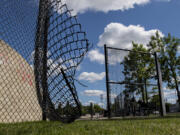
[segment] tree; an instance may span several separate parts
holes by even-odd
[[[133,47],[132,51],[129,52],[128,56],[125,57],[123,62],[120,64],[123,64],[124,68],[124,73],[123,71],[125,83],[125,91],[123,92],[130,94],[136,93],[137,94],[142,94],[142,98],[143,102],[148,102],[147,86],[146,85],[149,79],[155,74],[154,71],[154,60],[150,54],[148,54],[148,50],[141,44],[140,45],[133,42]],[[138,53],[141,52],[143,53]]]
[[[91,107],[91,105],[88,106],[84,106],[82,104],[81,109],[82,109],[82,115],[91,114],[91,112],[93,111],[93,113],[102,113],[105,110],[99,106],[98,104],[95,104]],[[92,108],[93,107],[93,108]],[[93,110],[92,110],[93,109]]]
[[[159,60],[161,65],[162,73],[163,80],[167,82],[167,86],[171,89],[176,89],[179,103],[180,105],[180,93],[179,89],[180,81],[178,80],[180,75],[180,54],[177,53],[179,53],[180,43],[180,39],[173,37],[172,37],[169,33],[167,37],[160,37],[159,33],[157,31],[156,35],[151,37],[151,40],[148,45],[150,53],[151,52],[159,52]]]
[[[65,114],[63,112],[63,108],[61,103],[59,103],[57,110],[60,115],[61,115]]]
[[[98,105],[99,104],[94,104],[94,112],[97,113],[101,113],[105,110]]]

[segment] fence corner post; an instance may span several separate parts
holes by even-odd
[[[108,57],[107,48],[105,44],[104,46],[104,50],[105,60],[105,64],[106,78],[106,85],[107,99],[107,106],[108,114],[108,118],[111,118],[111,109],[110,104],[111,106],[110,99],[110,95],[109,82],[109,77],[108,70],[109,72],[108,67]]]

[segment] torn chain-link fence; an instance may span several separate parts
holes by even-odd
[[[89,48],[89,44],[86,37],[86,33],[82,31],[81,26],[77,21],[77,17],[72,15],[66,4],[61,2],[61,0],[28,0],[24,1],[18,0],[1,0],[0,3],[0,79],[0,123],[5,123],[29,121],[50,120],[59,120],[65,122],[69,122],[73,121],[81,115],[80,103],[78,97],[74,81],[75,79],[76,70],[83,59]]]

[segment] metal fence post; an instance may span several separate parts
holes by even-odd
[[[93,107],[93,103],[91,101],[90,105],[90,109],[91,113],[90,111],[91,117],[91,121],[93,119],[93,115],[94,111]]]
[[[156,68],[158,81],[159,96],[160,100],[161,112],[161,116],[165,116],[166,114],[166,109],[165,105],[164,94],[162,84],[162,75],[159,61],[158,60],[157,54],[155,51],[154,55],[156,64]]]
[[[62,67],[61,69],[60,69],[64,79],[68,87],[71,92],[71,93],[75,100],[76,104],[77,104],[80,111],[80,116],[81,114],[81,107],[79,102],[77,98],[76,97],[75,91],[74,90],[71,86],[70,82],[69,82],[67,77]]]
[[[47,48],[48,48],[47,44],[48,44],[47,40],[48,36],[47,38],[48,28],[49,19],[50,18],[46,17],[45,24],[44,38],[44,42],[43,53],[44,51],[43,56],[43,120],[46,121],[47,117],[47,97],[48,91],[47,76],[47,71],[48,73],[47,66]]]
[[[48,70],[47,67],[47,56],[48,40],[47,42],[48,35],[49,19],[48,0],[42,1],[44,0],[40,0],[39,3],[39,14],[37,20],[38,18],[37,26],[36,39],[35,56],[35,64],[36,80],[37,82],[35,83],[40,83],[39,78],[39,76],[42,76],[40,80],[42,81],[42,116],[42,120],[46,121],[47,117],[47,98],[48,92],[47,75]],[[39,59],[43,60],[42,61],[40,69],[39,70],[38,64],[39,66]],[[40,89],[37,84],[36,86],[38,91],[41,91]],[[42,56],[42,58],[39,58],[39,52]]]
[[[111,106],[110,99],[110,94],[109,83],[109,79],[108,66],[108,55],[106,45],[104,45],[104,50],[105,60],[105,64],[106,78],[106,84],[107,98],[107,104],[108,114],[108,118],[111,118],[111,109],[110,104]]]

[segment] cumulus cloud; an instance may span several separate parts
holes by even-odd
[[[83,93],[84,95],[89,96],[96,96],[105,95],[105,92],[102,90],[85,90]]]
[[[80,74],[78,78],[80,80],[84,80],[88,81],[92,83],[96,81],[103,80],[105,76],[105,72],[99,73],[89,72],[91,73],[86,72],[84,72]]]
[[[67,67],[61,58],[57,59],[58,60],[54,60],[50,58],[47,60],[47,65],[49,69],[47,74],[50,75],[50,74],[52,75],[56,75],[60,73],[61,73],[61,68],[65,69],[63,70],[67,69]],[[34,69],[34,63],[35,51],[33,51],[30,56],[29,55],[28,62],[29,62],[32,69]],[[65,62],[68,62],[70,66],[74,67],[78,66],[77,67],[77,71],[79,71],[81,70],[81,66],[79,65],[77,66],[77,62],[76,62],[72,60],[70,60]],[[52,53],[48,51],[47,53],[47,57],[49,57],[51,54]]]
[[[106,92],[102,90],[86,90],[82,93],[86,96],[91,96],[95,97],[93,96],[100,97],[102,94],[104,98],[107,98]],[[111,98],[115,98],[118,96],[116,94],[112,93],[111,92],[111,96],[110,94]]]
[[[99,50],[95,49],[96,50],[91,50],[88,54],[88,56],[87,56],[90,60],[91,61],[97,62],[101,64],[104,64],[104,54],[100,53]]]
[[[133,8],[134,8],[135,5],[142,5],[146,4],[150,2],[150,0],[63,0],[63,2],[66,2],[69,8],[73,9],[75,14],[78,13],[83,13],[89,10],[95,11],[99,11],[106,12],[120,10],[122,11],[127,10]]]
[[[172,0],[155,0],[153,1],[162,2],[170,2]]]
[[[99,37],[99,39],[98,46],[101,47],[105,44],[108,46],[118,48],[128,49],[132,49],[132,41],[136,42],[134,43],[142,44],[146,46],[149,43],[151,36],[156,35],[154,34],[158,31],[160,35],[161,36],[163,37],[164,36],[162,32],[160,30],[156,29],[149,30],[145,30],[145,28],[139,25],[132,25],[126,26],[120,23],[110,23],[105,27],[104,32]],[[116,64],[117,62],[121,62],[124,57],[128,55],[128,52],[122,51],[110,50],[109,56],[111,64]],[[95,60],[91,58],[93,62]],[[103,54],[99,54],[98,52],[98,55],[102,55]],[[97,52],[97,50],[92,50],[95,51]]]
[[[172,0],[61,0],[63,4],[66,3],[69,9],[73,9],[72,14],[75,15],[78,13],[85,13],[87,11],[98,11],[108,13],[106,12],[113,11],[118,11],[118,10],[122,11],[134,8],[137,5],[145,5],[149,3],[154,1],[155,2],[169,2]],[[35,3],[37,6],[38,4],[37,0],[32,0],[34,1],[30,2],[29,1],[30,5],[32,2]],[[55,10],[57,10],[56,8]],[[62,12],[61,10],[60,12]]]
[[[164,90],[164,96],[167,102],[175,104],[173,103],[176,103],[177,99],[177,94],[176,90],[173,90],[165,87],[163,88]]]
[[[132,41],[136,42],[134,43],[142,44],[146,45],[150,40],[150,37],[154,35],[158,31],[161,37],[162,36],[163,36],[162,32],[159,31],[161,30],[155,29],[149,30],[145,30],[145,28],[139,25],[132,25],[126,26],[120,23],[111,23],[107,25],[104,30],[104,33],[99,36],[99,41],[98,46],[102,46],[101,47],[105,44],[109,45],[108,46],[120,48],[131,49],[132,47]]]
[[[155,2],[169,2],[172,0],[63,0],[61,1],[66,2],[69,8],[74,10],[73,13],[75,14],[79,13],[83,13],[90,10],[91,11],[99,11],[107,13],[107,12],[112,11],[118,11],[118,10],[122,11],[134,8],[136,4],[137,5],[144,5],[154,1]]]
[[[179,77],[178,75],[177,80],[180,81],[180,76]]]
[[[178,46],[178,53],[180,53],[180,46]]]

